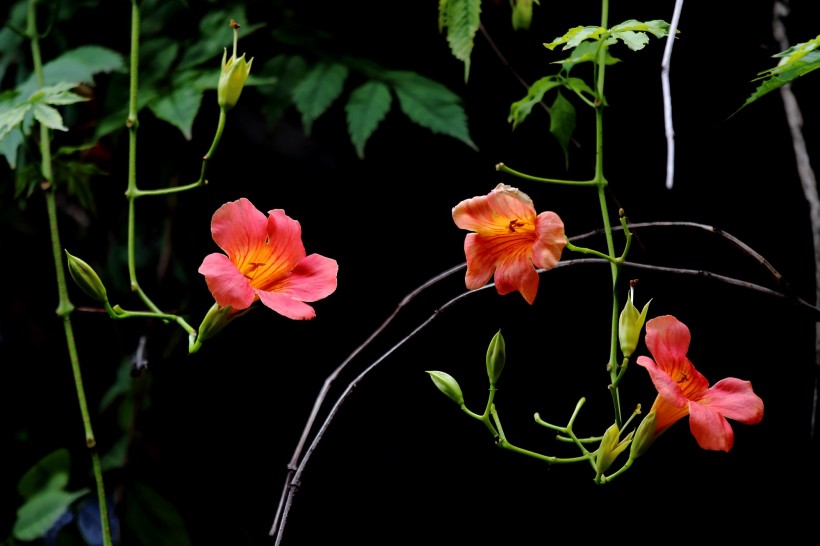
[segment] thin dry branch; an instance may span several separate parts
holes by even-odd
[[[465,292],[450,300],[436,310],[423,322],[369,365],[351,381],[336,401],[302,457],[302,452],[319,411],[326,397],[330,386],[344,368],[373,341],[414,298],[428,288],[464,269],[467,264],[461,264],[447,270],[426,282],[403,298],[395,310],[367,340],[353,351],[349,357],[327,378],[314,404],[313,409],[288,467],[288,471],[270,534],[276,537],[275,545],[280,546],[291,507],[309,460],[343,403],[366,375],[421,331],[443,312],[473,294],[494,288],[494,284],[490,283],[479,289]],[[624,267],[709,279],[789,301],[798,308],[809,312],[816,320],[820,320],[820,308],[788,293],[708,271],[673,268],[624,261]],[[788,285],[780,274],[763,256],[735,237],[722,230],[707,225],[689,222],[650,222],[631,224],[630,228],[679,227],[695,228],[716,234],[752,258],[771,274],[776,285],[782,289]],[[576,265],[609,265],[608,261],[596,257],[560,261],[553,269],[560,269]],[[575,242],[601,234],[601,229],[570,238]],[[538,270],[540,275],[547,270]],[[622,229],[618,226],[612,229]]]
[[[803,120],[799,105],[789,85],[785,85],[780,88],[780,94],[784,104],[786,118],[790,130],[798,173],[805,198],[809,205],[811,229],[814,248],[815,278],[815,304],[820,306],[820,201],[818,197],[816,177],[812,168],[802,131]],[[779,0],[774,3],[773,24],[773,34],[782,52],[790,47],[783,20],[789,13],[787,2]],[[816,428],[816,420],[818,400],[818,380],[820,376],[820,322],[817,322],[815,332],[815,375],[812,412],[810,427],[810,438],[814,439]]]

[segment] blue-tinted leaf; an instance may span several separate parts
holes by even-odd
[[[453,55],[465,64],[465,81],[469,80],[470,58],[474,43],[474,37],[480,26],[481,0],[448,0],[439,4],[439,28],[446,26],[447,30],[447,40]]]
[[[170,123],[181,130],[187,140],[191,140],[193,122],[200,107],[202,98],[202,92],[190,86],[186,86],[172,90],[170,94],[162,96],[148,106],[152,112],[159,118]]]
[[[541,102],[546,92],[563,84],[563,79],[558,76],[548,76],[540,79],[535,82],[529,87],[527,95],[522,99],[512,103],[508,117],[508,122],[512,123],[514,129],[522,122],[526,119],[531,112],[532,107]]]
[[[576,125],[576,112],[574,107],[559,91],[554,102],[550,108],[550,131],[558,141],[565,155],[565,161],[567,168],[569,163],[568,146],[574,132]]]
[[[43,538],[44,546],[59,546],[58,535],[63,528],[74,520],[74,514],[69,510],[65,511],[49,529]]]
[[[346,66],[335,63],[319,63],[307,73],[304,79],[293,88],[293,100],[302,117],[303,125],[306,133],[310,134],[313,122],[326,111],[341,93],[349,71]]]
[[[461,99],[447,88],[441,84],[410,71],[389,71],[384,74],[387,80],[392,83],[400,104],[401,110],[415,123],[430,130],[434,133],[448,135],[461,141],[474,149],[478,149],[469,136],[466,114],[461,105]]]
[[[51,527],[56,523],[75,500],[87,494],[90,490],[86,489],[73,492],[68,492],[61,489],[42,490],[30,498],[17,510],[17,518],[12,531],[13,536],[18,540],[29,541],[44,537]]]
[[[388,86],[380,82],[371,81],[361,86],[352,92],[346,106],[348,130],[358,156],[364,159],[364,150],[366,142],[389,111],[392,99]]]
[[[190,546],[190,541],[183,518],[171,503],[149,486],[139,482],[134,482],[127,487],[125,493],[125,523],[128,528],[144,546]]]
[[[45,489],[61,489],[67,485],[70,472],[70,452],[64,448],[60,448],[43,457],[22,476],[18,483],[17,490],[24,500]],[[55,481],[55,476],[59,477]]]
[[[84,539],[89,546],[103,546],[104,542],[103,539],[99,500],[95,497],[90,497],[81,503],[78,510],[78,527]],[[115,546],[120,543],[120,522],[115,509],[114,499],[108,498],[106,503],[108,514],[109,528],[112,540]]]

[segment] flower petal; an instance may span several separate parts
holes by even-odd
[[[676,422],[689,414],[689,404],[685,402],[682,406],[678,407],[666,401],[662,396],[658,395],[655,400],[650,410],[656,412],[654,436],[659,435]]]
[[[315,318],[315,310],[309,305],[293,298],[286,294],[274,292],[257,291],[260,301],[267,307],[288,318],[296,320],[309,320]]]
[[[197,271],[204,276],[209,289],[218,305],[222,307],[230,306],[237,310],[245,309],[251,305],[255,298],[253,289],[248,281],[229,258],[222,254],[213,253],[207,256]]]
[[[515,220],[532,224],[535,219],[535,210],[531,199],[526,194],[515,188],[504,184],[499,184],[488,195],[476,197],[462,201],[452,211],[453,220],[459,228],[474,231],[478,233],[489,234],[505,233],[509,231],[510,222]]]
[[[717,382],[709,390],[707,395],[700,402],[707,405],[728,418],[747,424],[756,424],[762,420],[764,409],[763,401],[753,392],[751,382],[733,378],[727,378]]]
[[[248,257],[249,261],[254,261],[253,268],[249,269],[250,263],[242,263],[238,264],[239,269],[250,274],[252,286],[258,290],[271,291],[282,282],[305,256],[305,251],[301,238],[301,226],[298,221],[292,219],[281,209],[270,210],[266,225],[265,235],[260,241],[258,251]]]
[[[482,287],[489,281],[495,271],[497,257],[490,242],[486,237],[481,237],[474,233],[466,235],[464,246],[464,250],[467,262],[466,283],[466,287],[470,290],[474,290]]]
[[[211,228],[213,239],[235,264],[242,264],[261,242],[265,242],[267,221],[265,215],[253,206],[245,197],[235,201],[224,204],[214,213],[211,223]]]
[[[537,238],[532,248],[532,261],[537,268],[549,269],[555,266],[560,259],[563,250],[566,245],[566,239],[563,221],[560,218],[555,212],[547,211],[538,215],[536,219],[535,227]]]
[[[685,406],[688,401],[677,382],[658,366],[654,360],[648,357],[643,356],[639,356],[636,361],[637,364],[646,368],[655,387],[658,392],[659,396],[672,406],[679,407]]]
[[[690,415],[690,430],[701,448],[705,449],[728,452],[733,445],[734,439],[733,431],[726,418],[713,408],[692,401],[689,405]]]
[[[534,268],[529,256],[529,246],[516,250],[504,256],[497,268],[495,274],[495,284],[499,294],[504,295],[516,290],[520,293],[529,304],[533,304],[539,284],[539,276]]]
[[[674,375],[675,368],[687,361],[686,357],[691,339],[689,328],[673,316],[667,315],[651,319],[646,324],[645,344],[661,368],[670,375]]]
[[[291,274],[278,284],[276,291],[302,301],[313,302],[332,294],[336,290],[337,284],[338,263],[334,260],[317,254],[311,254],[300,261]]]

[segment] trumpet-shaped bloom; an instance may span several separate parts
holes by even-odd
[[[482,288],[493,275],[498,294],[504,295],[517,290],[528,303],[532,304],[537,293],[539,278],[536,268],[550,269],[556,265],[566,244],[563,222],[556,213],[548,211],[537,215],[532,201],[526,194],[515,188],[504,184],[500,184],[487,195],[464,200],[453,208],[452,215],[457,227],[475,232],[466,236],[464,246],[467,264],[466,287],[471,290]]]
[[[762,400],[754,393],[750,382],[734,378],[726,378],[709,387],[708,380],[698,372],[687,357],[691,336],[688,328],[675,317],[667,315],[652,319],[646,323],[645,343],[655,360],[644,356],[638,357],[637,363],[647,369],[653,383],[658,391],[658,395],[650,411],[656,411],[655,438],[684,416],[689,415],[690,429],[698,443],[703,449],[730,451],[735,437],[727,418],[747,424],[756,424],[762,420],[764,408]]]
[[[301,238],[301,226],[281,209],[270,210],[267,217],[253,206],[249,200],[243,198],[223,205],[213,215],[211,226],[214,241],[227,255],[215,253],[206,256],[198,271],[204,275],[209,289],[220,307],[231,306],[235,310],[247,309],[257,298],[266,306],[286,317],[293,319],[313,319],[316,311],[304,302],[314,302],[331,294],[336,290],[338,266],[336,261],[317,254],[306,255]]]

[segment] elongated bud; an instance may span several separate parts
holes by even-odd
[[[231,306],[220,307],[218,304],[214,303],[205,316],[200,324],[195,342],[189,348],[189,353],[194,353],[199,350],[203,342],[219,333],[223,329],[232,321],[250,310],[250,308],[239,311],[234,310]]]
[[[234,39],[233,52],[229,59],[227,56],[227,49],[223,49],[222,67],[217,89],[218,103],[221,108],[228,109],[234,107],[240,96],[251,69],[253,58],[249,61],[245,61],[245,54],[237,58],[236,54],[237,44],[237,34],[239,26],[235,21],[231,20],[231,25],[234,30]]]
[[[489,380],[491,384],[496,384],[503,370],[506,361],[505,342],[500,330],[493,336],[488,348],[486,358],[486,364]]]
[[[460,406],[464,404],[463,394],[459,385],[455,379],[450,375],[444,372],[438,371],[427,371],[437,388]]]
[[[625,358],[629,358],[633,353],[639,341],[641,332],[645,321],[650,301],[649,300],[639,313],[633,302],[634,294],[634,281],[632,281],[629,291],[627,301],[619,317],[619,340],[621,350]]]
[[[637,429],[632,443],[630,449],[630,458],[635,459],[644,454],[656,439],[655,431],[656,417],[656,413],[652,410],[643,419]]]
[[[623,452],[630,444],[634,432],[630,432],[624,439],[619,442],[620,431],[617,424],[612,424],[604,434],[596,456],[596,469],[599,474],[603,474],[611,465],[621,452]]]
[[[533,2],[538,0],[510,0],[512,11],[512,25],[514,30],[524,29],[525,30],[529,29],[531,24],[533,9]]]
[[[107,302],[107,293],[105,287],[99,277],[91,266],[84,261],[72,255],[67,250],[65,251],[67,258],[69,271],[71,276],[77,285],[87,294],[94,299],[100,302]]]

